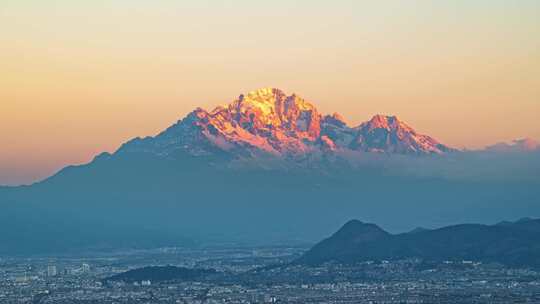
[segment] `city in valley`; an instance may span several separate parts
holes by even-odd
[[[134,250],[104,253],[88,253],[84,255],[17,257],[0,257],[0,303],[238,303],[509,303],[540,303],[540,271],[526,268],[510,268],[497,263],[485,263],[469,260],[449,260],[437,262],[428,262],[417,259],[364,261],[354,264],[325,263],[317,266],[298,265],[294,263],[308,248],[307,246],[250,247],[228,246],[193,249],[172,247],[149,250]],[[174,266],[180,269],[200,269],[205,275],[188,278],[168,278],[150,273],[147,278],[138,280],[136,276],[115,280],[115,276],[143,269],[149,266]]]
[[[111,0],[0,0],[0,304],[254,304],[258,303],[335,304],[540,304],[540,0],[429,1],[289,0],[256,1],[240,0]]]

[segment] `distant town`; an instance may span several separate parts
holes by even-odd
[[[494,303],[540,303],[540,272],[532,269],[516,269],[497,264],[490,264],[466,260],[450,260],[435,263],[413,259],[390,261],[367,261],[351,265],[328,263],[318,266],[309,266],[290,264],[308,249],[303,247],[259,247],[251,248],[230,246],[198,249],[176,248],[163,248],[151,250],[134,250],[77,256],[39,257],[1,257],[0,262],[0,303],[229,303]],[[150,265],[159,266],[171,265],[193,269],[211,269],[216,271],[213,275],[192,280],[175,279],[166,281],[145,279],[138,281],[106,281],[110,277]]]

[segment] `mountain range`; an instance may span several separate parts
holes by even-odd
[[[210,111],[197,109],[156,136],[131,139],[113,153],[102,153],[85,165],[66,167],[47,179],[28,186],[0,187],[0,254],[48,253],[87,250],[178,245],[193,246],[211,242],[270,243],[314,242],[352,216],[360,217],[380,223],[392,231],[405,231],[417,226],[436,227],[466,221],[492,223],[510,217],[540,216],[540,150],[528,141],[524,150],[521,143],[477,151],[460,151],[419,133],[396,117],[377,115],[367,122],[351,128],[339,114],[323,115],[310,103],[295,94],[288,95],[276,88],[257,90],[237,98],[229,104]]]
[[[297,158],[312,154],[324,154],[347,151],[355,151],[393,153],[422,155],[427,154],[440,154],[457,151],[441,143],[429,136],[420,134],[394,116],[375,115],[371,120],[354,127],[349,127],[340,114],[326,115],[320,114],[315,106],[295,94],[288,96],[281,90],[274,88],[264,88],[240,96],[226,107],[220,106],[209,112],[200,108],[192,112],[186,117],[155,137],[137,138],[123,145],[117,153],[148,152],[162,156],[171,156],[180,151],[196,156],[222,154],[232,157],[251,157],[261,155],[268,155]]]
[[[351,220],[330,237],[317,244],[300,258],[296,263],[311,265],[318,265],[329,262],[336,262],[349,264],[370,261],[410,259],[417,258],[428,261],[477,261],[489,263],[500,263],[508,266],[523,267],[540,267],[540,219],[523,219],[515,222],[504,222],[494,225],[468,224],[454,225],[431,230],[427,229],[407,233],[395,234],[388,233],[374,224],[364,223],[357,220]]]
[[[257,276],[267,271],[271,272],[277,268],[287,269],[291,267],[295,268],[300,265],[311,267],[317,267],[329,263],[345,265],[384,263],[389,261],[415,260],[424,266],[442,263],[456,267],[479,265],[476,263],[498,264],[510,267],[540,269],[540,219],[523,218],[515,222],[503,221],[493,225],[471,224],[462,224],[433,229],[417,228],[407,233],[393,234],[385,231],[377,225],[356,220],[350,220],[332,235],[316,244],[299,258],[289,263],[271,265],[253,269],[245,273],[232,274],[240,277],[247,275],[244,279],[248,281],[252,280],[249,275]],[[102,281],[107,284],[113,282],[136,283],[144,281],[158,282],[171,281],[202,281],[223,279],[224,273],[220,273],[213,269],[192,269],[170,266],[150,266],[131,270],[106,278]]]

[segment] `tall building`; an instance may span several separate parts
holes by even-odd
[[[57,274],[57,269],[55,265],[49,265],[47,269],[47,276],[52,277],[56,276]]]
[[[82,271],[83,273],[87,273],[90,272],[90,265],[85,263],[83,263],[82,266]]]

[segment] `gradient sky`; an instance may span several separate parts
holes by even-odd
[[[339,111],[352,125],[366,120],[376,113],[396,115],[420,131],[456,147],[478,148],[492,143],[524,137],[540,138],[540,1],[467,0],[413,1],[254,1],[148,0],[90,1],[2,0],[0,11],[0,184],[28,183],[46,177],[66,165],[86,162],[101,151],[113,151],[122,143],[135,136],[154,135],[199,106],[209,109],[228,102],[241,93],[267,86],[279,87],[289,93],[295,92],[311,101],[324,113]]]

